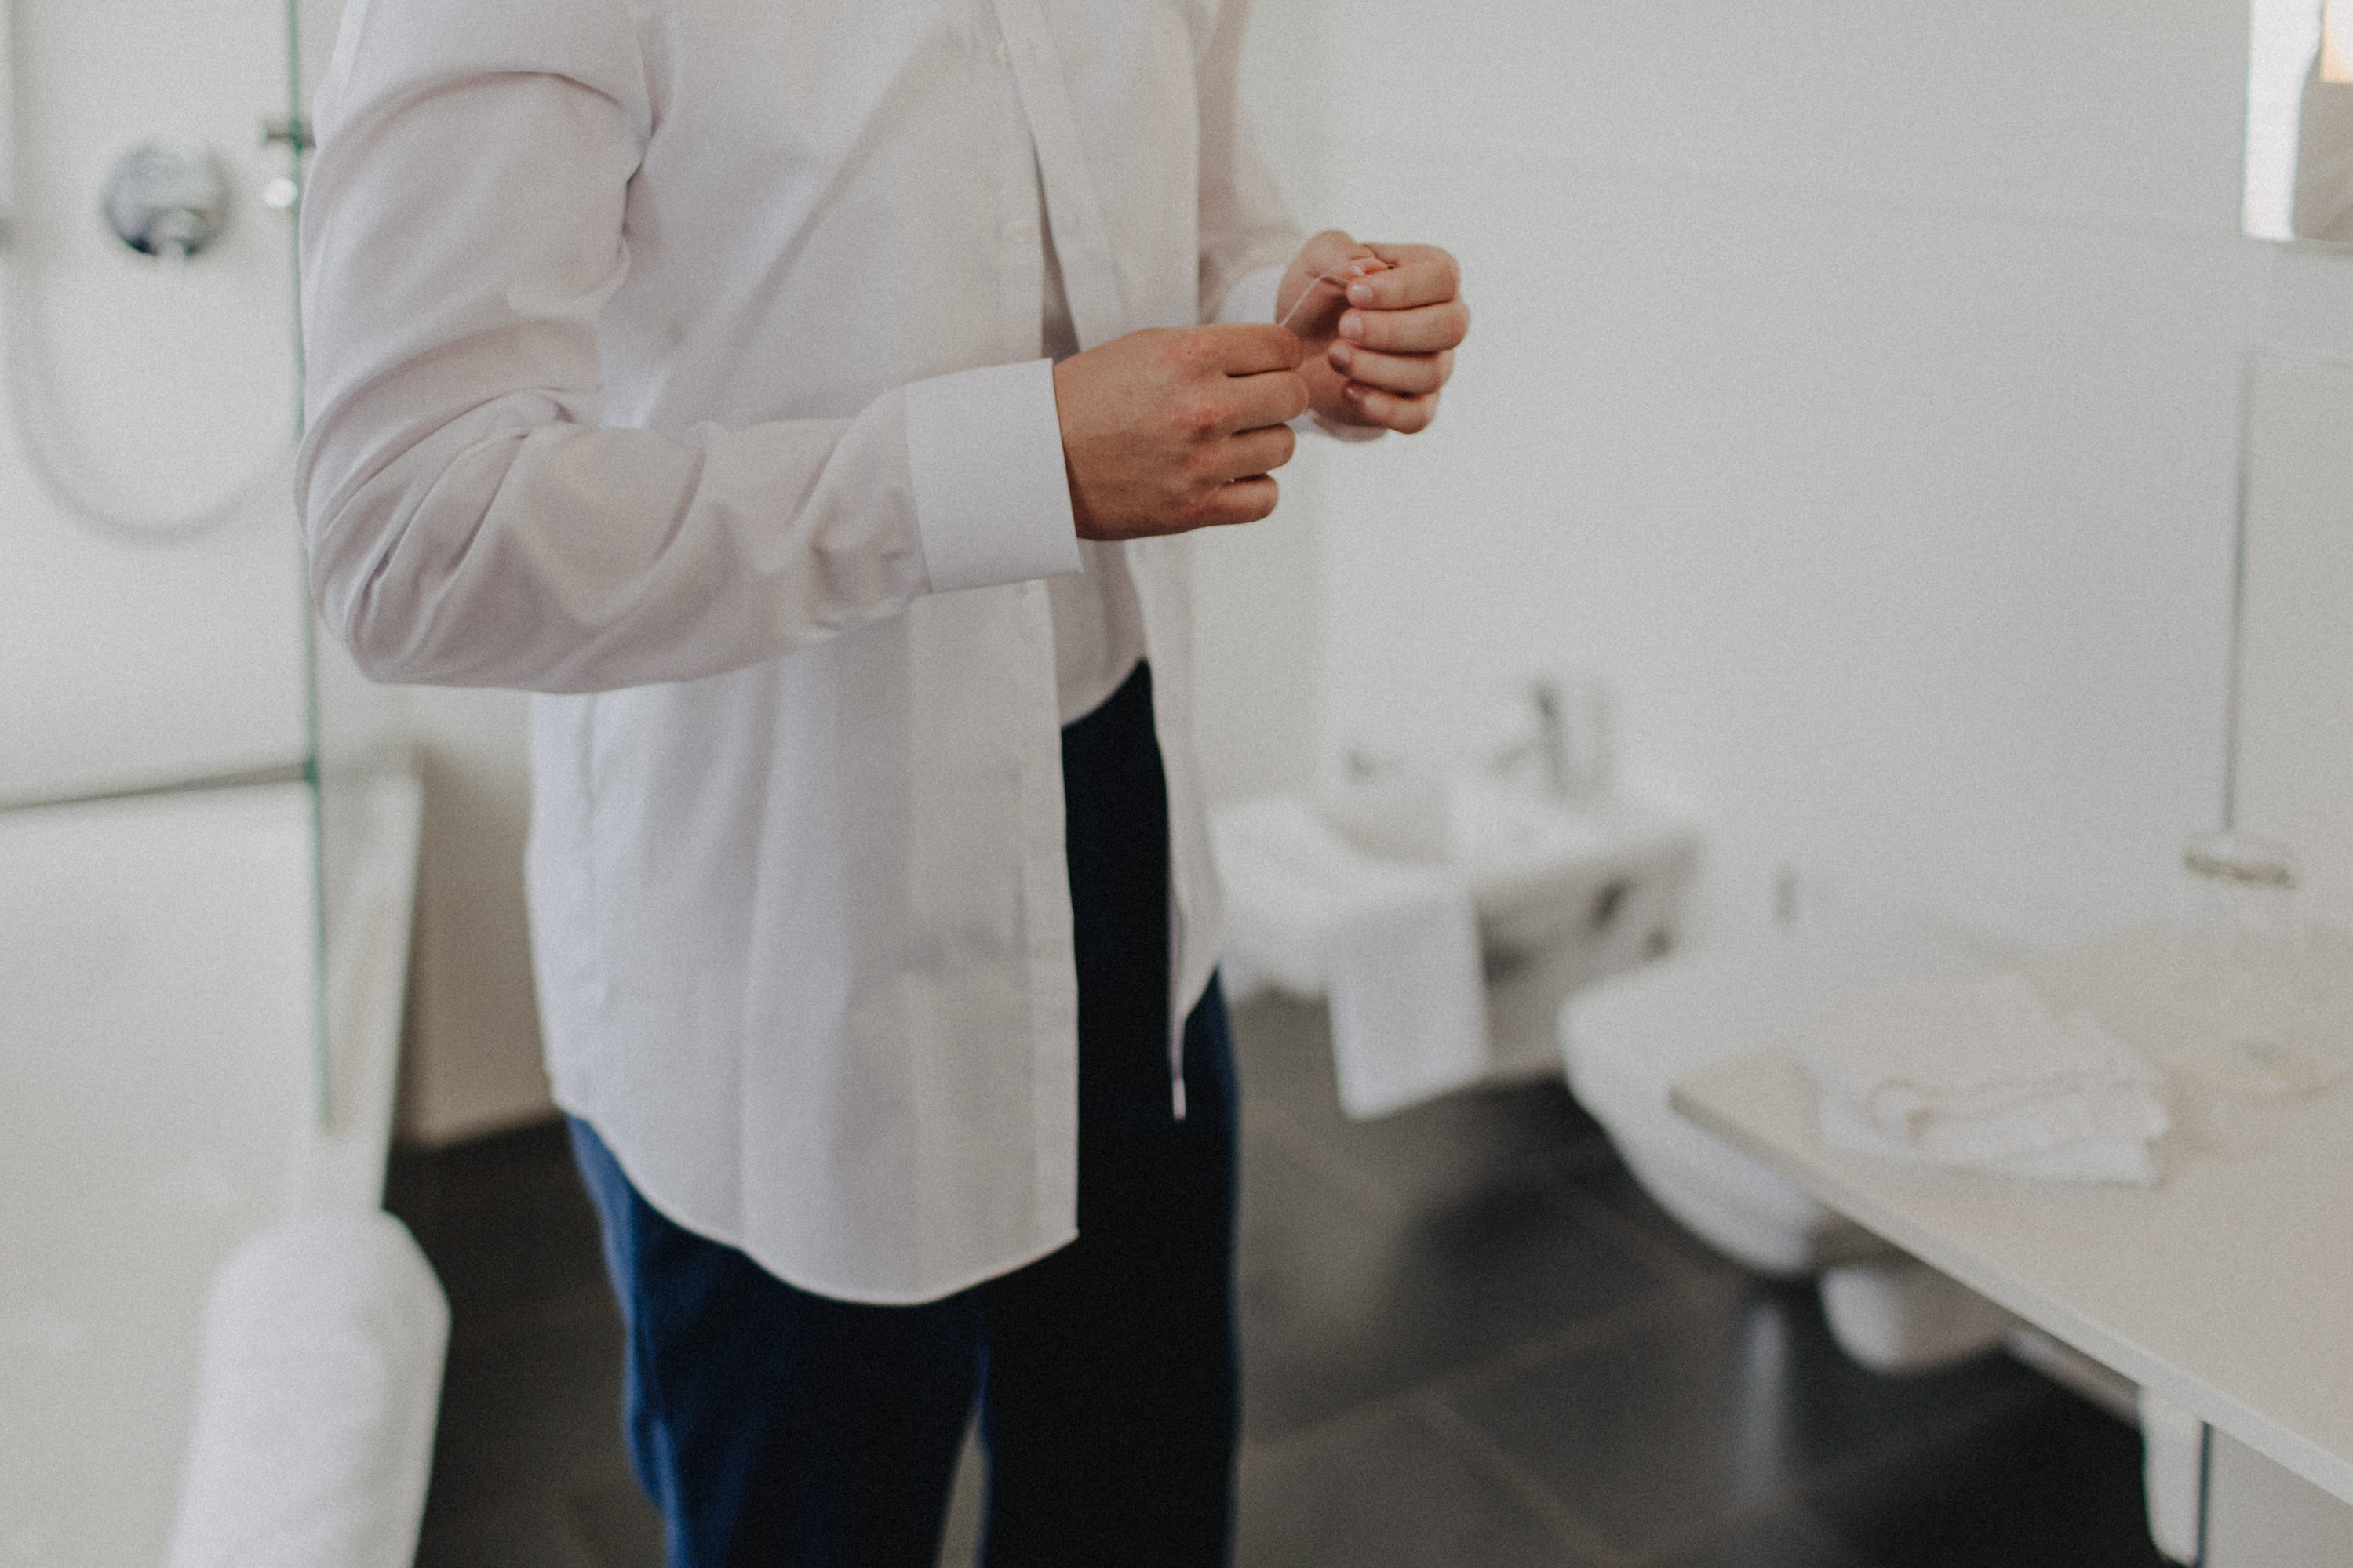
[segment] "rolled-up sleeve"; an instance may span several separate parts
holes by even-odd
[[[626,202],[655,117],[634,25],[619,0],[476,5],[468,0],[355,0],[320,99],[321,146],[306,195],[302,235],[309,418],[296,482],[320,611],[366,672],[379,679],[580,691],[699,678],[780,656],[898,612],[923,593],[1019,580],[1076,564],[1067,491],[1045,370],[1005,367],[999,387],[917,384],[887,392],[852,416],[664,432],[604,427],[598,317],[628,274]],[[995,411],[985,466],[958,475],[938,470],[981,456],[958,422],[979,407]]]

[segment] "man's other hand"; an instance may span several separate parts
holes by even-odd
[[[1052,373],[1077,532],[1084,539],[1119,540],[1262,520],[1275,510],[1279,491],[1271,472],[1291,459],[1295,439],[1287,424],[1308,408],[1309,390],[1298,369],[1304,350],[1293,333],[1276,326],[1249,324],[1137,331],[1060,363]]]
[[[1303,367],[1315,413],[1334,422],[1413,434],[1430,426],[1471,318],[1460,294],[1460,268],[1451,254],[1433,246],[1363,244],[1337,230],[1319,234],[1304,247],[1278,289],[1276,312],[1301,338],[1307,353]]]

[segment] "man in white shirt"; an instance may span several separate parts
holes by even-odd
[[[1234,98],[1245,0],[351,0],[327,79],[303,226],[310,421],[298,482],[322,612],[375,677],[533,689],[533,933],[548,1047],[629,1325],[631,1451],[669,1525],[671,1563],[917,1563],[935,1548],[949,1466],[976,1389],[991,1452],[991,1563],[1218,1563],[1225,1552],[1235,1423],[1229,1299],[1233,1098],[1216,964],[1219,911],[1189,738],[1186,531],[1267,516],[1298,416],[1365,434],[1426,426],[1468,322],[1444,252],[1296,235],[1245,139]]]

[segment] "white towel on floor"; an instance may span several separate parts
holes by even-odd
[[[2085,1012],[2056,1015],[2021,973],[2004,972],[1978,979],[1914,984],[1885,990],[1837,1007],[1799,1033],[1798,1053],[1819,1089],[1821,1134],[1831,1148],[2048,1179],[2152,1183],[2157,1173],[2149,1142],[2168,1129],[2161,1077]]]
[[[215,1276],[203,1322],[198,1394],[168,1568],[405,1568],[413,1561],[427,1486],[449,1320],[444,1293],[415,1242],[396,1219],[381,1212],[314,1214],[284,1222],[246,1242]]]
[[[1468,888],[1450,870],[1371,857],[1342,838],[1303,799],[1278,795],[1223,808],[1213,818],[1213,839],[1227,892],[1227,949],[1251,968],[1294,990],[1323,989],[1329,997],[1336,1078],[1343,1108],[1353,1118],[1377,1117],[1480,1080],[1491,1066],[1476,917]]]

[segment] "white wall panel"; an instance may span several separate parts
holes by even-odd
[[[406,693],[418,737],[427,805],[400,1111],[402,1136],[428,1144],[442,1144],[535,1120],[553,1110],[543,1068],[529,950],[522,863],[529,819],[528,700],[518,692],[417,689]]]
[[[2264,355],[2251,367],[2248,430],[2246,575],[2237,811],[2241,826],[2283,837],[2300,851],[2314,914],[2353,930],[2353,363]]]
[[[2317,341],[2353,323],[2353,260],[2274,255],[2236,234],[2246,12],[2236,1],[1914,8],[1825,0],[1761,9],[1720,0],[1673,8],[1515,4],[1468,12],[1366,0],[1332,26],[1323,90],[1335,108],[1323,151],[1335,214],[1364,233],[1441,239],[1464,258],[1476,322],[1439,429],[1330,462],[1317,516],[1326,738],[1384,734],[1457,753],[1474,742],[1465,698],[1538,668],[1600,668],[1620,689],[1624,757],[1635,787],[1685,802],[1713,825],[1707,917],[1745,923],[1767,917],[1778,867],[1855,898],[1918,902],[2031,937],[2061,938],[2155,913],[2176,899],[2180,839],[2220,817],[2241,354],[2251,337]]]
[[[1305,784],[1314,769],[1321,595],[1316,572],[1317,480],[1329,444],[1312,437],[1302,441],[1299,456],[1277,475],[1282,496],[1275,517],[1250,527],[1208,531],[1196,543],[1196,717],[1205,783],[1213,799],[1229,799]],[[1243,98],[1264,154],[1299,222],[1311,231],[1340,224],[1330,205],[1322,132],[1329,110],[1321,89],[1330,20],[1317,6],[1278,0],[1257,9],[1244,64]]]

